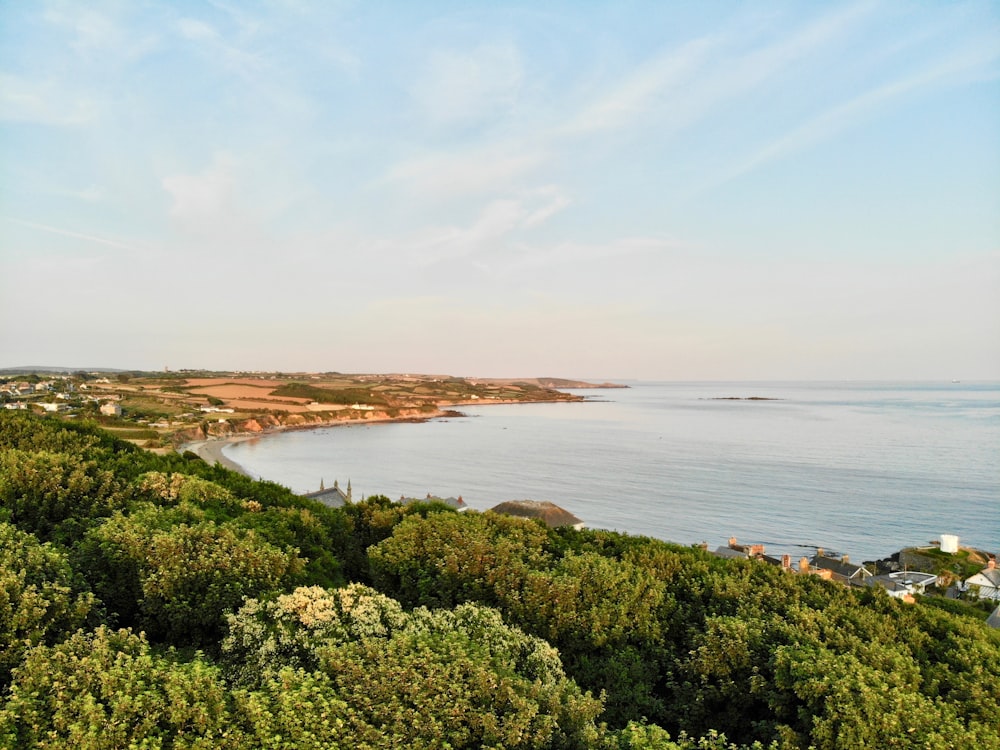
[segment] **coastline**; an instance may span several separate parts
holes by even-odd
[[[183,444],[177,447],[178,454],[190,451],[196,453],[204,462],[211,466],[220,463],[223,467],[239,473],[252,479],[260,479],[248,471],[244,467],[225,456],[223,450],[229,445],[249,440],[260,436],[252,434],[241,434],[230,437],[206,439]]]
[[[465,417],[461,412],[445,408],[426,415],[379,418],[337,419],[305,424],[286,425],[253,432],[236,432],[223,436],[214,436],[179,444],[176,449],[177,454],[191,451],[197,454],[203,461],[211,466],[217,463],[228,469],[244,475],[252,479],[259,480],[264,478],[249,472],[246,468],[224,455],[224,449],[231,445],[285,432],[364,424],[423,422],[435,419],[451,417]]]
[[[176,449],[177,453],[192,451],[210,466],[219,463],[224,467],[255,480],[259,480],[264,478],[253,474],[244,467],[224,455],[223,450],[230,445],[289,431],[307,430],[364,424],[401,423],[420,423],[443,418],[465,417],[466,415],[452,407],[468,406],[507,405],[529,403],[580,403],[591,399],[581,398],[572,400],[556,399],[548,399],[536,401],[521,401],[510,399],[484,400],[465,400],[440,405],[433,413],[405,416],[326,420],[304,424],[283,425],[258,431],[242,431],[223,436],[213,436],[180,444]],[[594,388],[600,388],[606,386],[590,386]]]

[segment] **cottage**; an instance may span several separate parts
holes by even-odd
[[[429,503],[433,502],[445,504],[461,512],[467,510],[468,507],[461,496],[444,498],[432,495],[428,492],[425,498],[406,497],[401,495],[399,503],[403,505],[409,505],[415,503]]]
[[[912,598],[913,594],[924,594],[927,587],[936,585],[938,578],[935,574],[913,571],[900,571],[882,575],[873,576],[864,582],[869,586],[879,586],[885,589],[891,597],[903,599]]]
[[[991,557],[986,567],[978,573],[965,580],[965,585],[966,589],[976,592],[980,599],[1000,600],[1000,570],[997,569],[995,557]]]
[[[516,500],[501,503],[491,508],[490,512],[528,518],[538,518],[542,520],[550,527],[571,526],[580,530],[584,525],[583,521],[571,513],[548,501]]]
[[[319,490],[301,496],[318,501],[329,507],[335,508],[344,506],[346,504],[352,502],[352,492],[350,479],[348,482],[346,492],[339,487],[339,483],[336,479],[332,488],[325,488],[323,480],[321,479]]]
[[[765,554],[765,546],[761,544],[740,544],[735,537],[729,537],[728,545],[724,547],[720,546],[712,553],[717,557],[728,559],[753,559],[787,570],[791,571],[791,555],[785,554],[779,558]]]
[[[814,557],[808,563],[808,569],[818,571],[828,571],[830,580],[838,581],[850,585],[866,585],[866,581],[874,575],[862,566],[851,564],[848,556],[844,555],[840,558],[828,557],[823,554],[823,550],[819,549]]]

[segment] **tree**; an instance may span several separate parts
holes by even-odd
[[[272,602],[250,601],[229,619],[230,633],[223,645],[224,663],[233,679],[252,693],[272,692],[277,681],[299,691],[306,675],[313,673],[310,685],[325,696],[321,700],[328,706],[334,697],[345,703],[331,725],[348,727],[358,746],[385,747],[470,747],[541,748],[594,746],[600,735],[593,721],[601,709],[601,702],[584,693],[564,674],[557,652],[548,644],[504,623],[497,611],[467,603],[452,611],[420,608],[407,615],[396,601],[357,583],[339,591],[303,587]]]
[[[0,506],[9,509],[12,524],[45,540],[61,537],[74,538],[94,519],[107,516],[126,503],[122,484],[96,461],[84,459],[77,455],[40,450],[30,451],[12,449],[0,451]]]
[[[197,509],[186,504],[174,509],[147,507],[127,517],[120,512],[89,534],[80,561],[96,592],[120,618],[119,623],[141,627],[153,636],[178,645],[212,645],[221,638],[225,612],[237,609],[244,599],[284,587],[300,578],[305,563],[293,549],[279,550],[249,532],[230,524],[198,519]],[[191,512],[191,521],[175,522],[186,512]]]
[[[173,654],[156,655],[144,637],[125,630],[115,631],[102,627],[92,633],[78,632],[59,645],[34,648],[18,671],[8,699],[0,712],[0,747],[73,748],[77,750],[102,750],[106,748],[241,748],[249,746],[248,739],[238,730],[226,704],[226,687],[217,669],[198,657],[184,663]]]
[[[95,607],[94,595],[80,590],[64,554],[47,544],[40,544],[36,538],[6,523],[0,523],[0,694],[9,682],[11,670],[18,665],[27,649],[40,644],[52,644],[65,637],[84,624]]]

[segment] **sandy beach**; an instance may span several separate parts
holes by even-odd
[[[226,446],[259,437],[255,435],[239,435],[228,438],[212,439],[193,442],[182,445],[178,448],[178,452],[191,451],[195,453],[210,466],[218,462],[224,467],[255,479],[259,479],[241,466],[224,455],[223,451]]]
[[[432,413],[397,417],[384,417],[334,420],[280,427],[259,433],[239,433],[225,438],[214,438],[186,443],[179,446],[176,452],[192,451],[208,464],[213,465],[217,462],[226,468],[238,472],[254,479],[261,479],[224,455],[222,450],[229,445],[250,440],[258,439],[267,435],[292,430],[308,430],[336,426],[404,422],[420,422],[439,418],[464,416],[459,412],[449,409],[439,409]]]

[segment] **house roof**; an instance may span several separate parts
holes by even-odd
[[[839,559],[817,555],[810,560],[810,565],[816,568],[829,570],[835,575],[848,579],[862,580],[872,575],[863,566],[859,566]]]
[[[584,522],[571,513],[549,501],[516,500],[501,503],[493,507],[489,511],[513,516],[542,519],[549,527],[566,526],[575,526]]]
[[[468,507],[461,496],[457,497],[449,497],[445,498],[433,496],[429,492],[425,498],[419,498],[400,496],[399,504],[408,505],[414,503],[427,503],[434,502],[441,503],[460,510],[466,509]]]
[[[983,586],[987,586],[995,588],[1000,588],[1000,569],[996,568],[984,568],[983,570],[967,579],[965,583]]]
[[[304,497],[316,500],[330,507],[342,507],[348,500],[347,494],[336,485],[331,488],[327,488],[305,494]]]
[[[720,558],[733,559],[747,559],[747,555],[745,552],[726,546],[719,546],[712,554]]]
[[[986,622],[989,627],[996,628],[1000,628],[1000,604],[998,606],[987,619]]]

